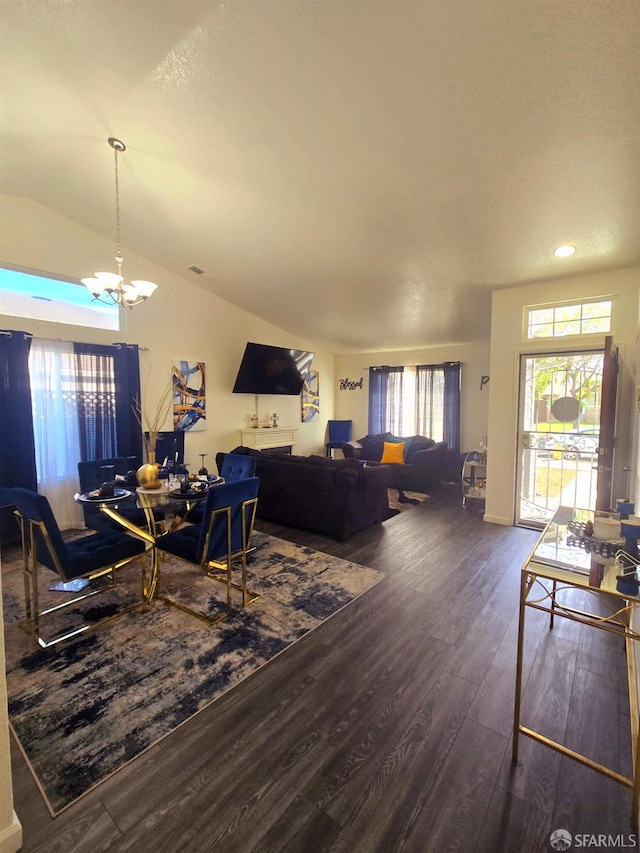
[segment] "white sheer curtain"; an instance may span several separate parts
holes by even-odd
[[[445,376],[443,367],[423,365],[417,368],[416,394],[417,414],[417,434],[424,435],[431,438],[437,442],[444,441],[444,404]]]
[[[416,365],[407,365],[404,367],[403,378],[402,411],[402,427],[403,431],[396,434],[400,436],[410,436],[418,433],[416,426]]]
[[[29,359],[38,486],[38,491],[48,498],[60,529],[84,528],[82,509],[72,498],[78,489],[77,463],[80,458],[73,344],[69,342],[42,340],[33,338]]]

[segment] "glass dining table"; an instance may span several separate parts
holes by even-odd
[[[98,506],[101,512],[131,534],[155,546],[157,539],[189,522],[189,517],[193,509],[206,498],[210,488],[224,484],[224,478],[217,476],[210,476],[205,480],[187,480],[179,481],[173,478],[161,481],[161,488],[151,489],[143,487],[127,488],[119,485],[117,480],[113,485],[113,490],[101,488],[74,494],[74,500],[79,503],[90,503]],[[158,552],[154,546],[152,553],[151,572],[145,591],[145,599],[148,605],[152,602],[158,586],[159,574]],[[122,512],[130,505],[135,494],[137,507],[143,511],[146,522],[145,528],[135,523]]]

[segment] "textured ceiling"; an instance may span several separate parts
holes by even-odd
[[[113,235],[113,158],[105,138],[114,134],[128,144],[121,161],[123,245],[233,302],[336,353],[487,339],[492,288],[640,264],[640,3],[635,0],[254,0],[216,4],[210,0],[102,0],[12,0],[1,5],[1,190],[33,199],[105,235]],[[553,248],[566,242],[577,245],[577,254],[569,260],[554,259]],[[185,270],[192,263],[206,271],[201,278]]]

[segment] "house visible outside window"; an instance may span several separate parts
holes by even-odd
[[[531,307],[525,308],[526,339],[553,338],[600,333],[605,334],[611,332],[612,300],[600,300],[581,303],[558,305],[543,307]]]
[[[87,289],[79,283],[32,271],[0,267],[0,298],[3,314],[29,319],[34,319],[109,330],[120,330],[120,313],[117,305],[110,305],[95,301]]]

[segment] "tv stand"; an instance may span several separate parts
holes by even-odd
[[[278,449],[287,450],[291,453],[296,443],[298,428],[269,427],[260,427],[241,430],[241,445],[259,450],[269,450]]]

